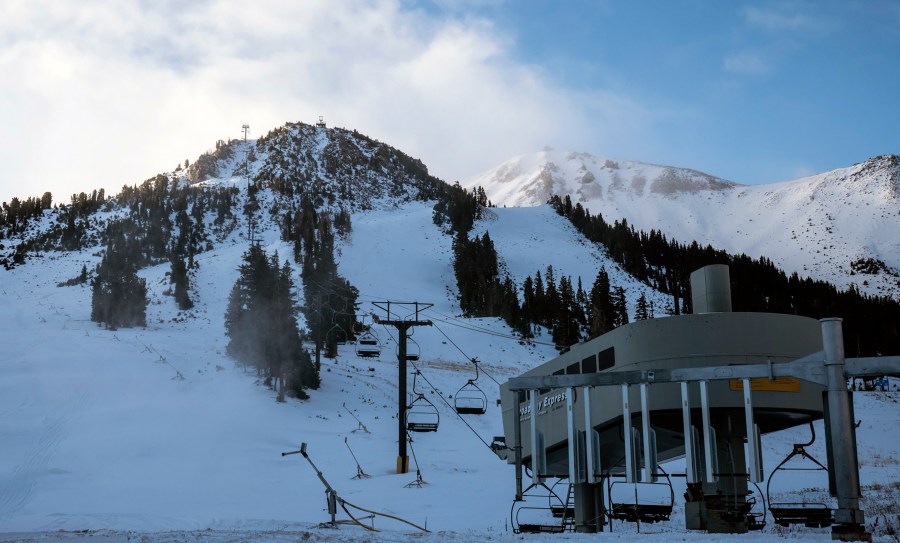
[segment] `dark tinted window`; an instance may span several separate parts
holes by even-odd
[[[567,367],[566,370],[566,374],[577,374],[581,373],[580,369],[580,365],[577,361]]]
[[[614,347],[610,347],[598,353],[599,367],[598,371],[605,370],[614,367],[615,363],[615,352]]]
[[[597,371],[596,356],[592,355],[582,360],[581,364],[583,373],[592,373]]]

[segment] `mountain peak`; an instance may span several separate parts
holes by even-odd
[[[760,185],[740,185],[694,170],[600,157],[587,153],[547,150],[520,156],[464,182],[467,187],[483,186],[488,198],[498,206],[529,207],[545,204],[551,196],[570,197],[572,201],[611,220],[627,219],[628,223],[644,231],[655,229],[686,243],[693,241],[753,257],[766,256],[786,271],[832,282],[844,289],[854,285],[869,294],[894,296],[900,289],[894,270],[900,270],[900,244],[892,233],[900,229],[897,205],[900,200],[900,155],[882,155],[853,166],[780,183]],[[863,278],[851,272],[850,264],[861,259],[882,260],[890,272]]]
[[[255,140],[233,140],[217,142],[216,149],[200,156],[184,173],[190,182],[195,183],[214,179],[249,175],[256,184],[269,186],[284,195],[305,194],[318,206],[340,200],[354,207],[369,208],[376,199],[387,197],[400,201],[407,201],[432,191],[434,180],[423,163],[397,149],[354,130],[320,127],[298,122],[288,123]]]
[[[483,186],[493,201],[499,205],[532,206],[545,204],[553,194],[567,195],[584,204],[595,200],[615,200],[619,198],[638,198],[653,194],[669,197],[684,193],[696,193],[704,191],[718,191],[734,188],[736,184],[695,170],[601,157],[584,152],[558,151],[548,147],[537,153],[516,157],[493,169],[467,180],[464,185],[468,187]]]
[[[881,155],[869,159],[859,165],[855,172],[850,176],[851,180],[858,182],[862,182],[885,191],[888,195],[894,199],[900,200],[900,155]]]

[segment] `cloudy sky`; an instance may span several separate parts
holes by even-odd
[[[423,160],[435,174],[451,182],[485,170],[509,158],[549,146],[610,157],[689,167],[742,183],[774,182],[846,166],[876,155],[900,152],[900,1],[830,1],[568,0],[434,0],[426,3],[389,0],[193,0],[0,0],[0,115],[5,122],[0,137],[0,201],[52,192],[57,203],[73,193],[103,187],[113,193],[211,149],[217,139],[238,138],[245,122],[254,138],[288,121],[314,122],[322,114],[329,125],[355,128]]]

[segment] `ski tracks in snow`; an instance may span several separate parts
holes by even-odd
[[[40,437],[36,445],[28,454],[25,461],[15,467],[12,472],[10,479],[0,484],[0,528],[4,527],[4,519],[12,518],[26,505],[33,495],[40,478],[48,473],[50,464],[65,436],[66,430],[74,416],[81,413],[89,398],[89,393],[84,388],[68,406],[64,411],[67,415],[50,418],[45,418],[43,422]]]

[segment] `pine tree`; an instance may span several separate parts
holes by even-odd
[[[122,223],[114,223],[108,228],[109,240],[103,258],[97,267],[95,277],[92,282],[91,320],[103,323],[110,329],[126,327],[146,326],[146,308],[148,304],[146,281],[137,276],[138,264],[140,260],[140,240],[124,235]]]
[[[174,298],[180,310],[184,310],[191,309],[194,305],[188,293],[189,287],[189,277],[187,271],[187,266],[182,258],[173,258],[171,261],[171,271],[170,280],[174,287]]]
[[[278,399],[283,400],[285,389],[301,399],[306,397],[305,389],[316,389],[320,383],[318,374],[312,364],[308,353],[303,349],[296,314],[297,309],[293,294],[294,286],[291,267],[287,262],[280,267],[277,251],[269,258],[258,245],[252,245],[244,257],[244,262],[240,268],[240,275],[232,289],[225,317],[226,333],[229,337],[228,353],[239,361],[252,365],[269,381],[273,380],[279,392]]]
[[[611,301],[613,309],[613,328],[618,327],[628,323],[629,319],[627,308],[627,300],[624,288],[620,287],[614,287],[611,297]]]
[[[611,301],[609,277],[604,267],[602,267],[595,280],[589,295],[589,329],[591,337],[596,337],[610,331],[614,326],[614,318]]]
[[[645,294],[642,292],[636,303],[635,314],[635,321],[646,320],[650,318],[647,300]]]

